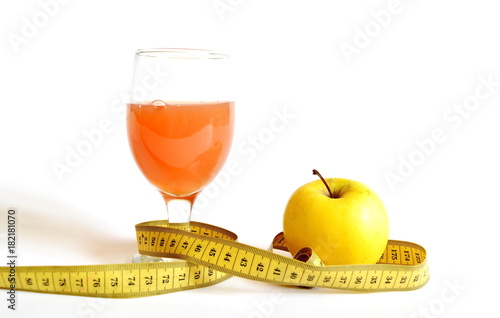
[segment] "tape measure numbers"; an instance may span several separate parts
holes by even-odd
[[[311,250],[300,251],[297,256],[300,260],[287,257],[237,242],[237,236],[229,231],[212,225],[191,221],[191,233],[172,227],[165,227],[165,221],[151,221],[136,225],[136,233],[139,253],[153,256],[177,258],[181,261],[166,262],[71,266],[21,266],[14,269],[7,267],[0,267],[0,288],[10,289],[15,276],[15,290],[58,294],[114,298],[126,298],[150,296],[214,285],[228,278],[232,275],[273,284],[309,287],[320,287],[364,291],[389,291],[417,289],[425,285],[429,278],[429,272],[424,248],[414,243],[390,240],[383,255],[377,264],[369,265],[346,265],[324,266]],[[273,248],[287,250],[282,232],[273,240]]]

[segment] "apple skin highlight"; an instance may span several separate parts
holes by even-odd
[[[291,253],[295,254],[299,249],[310,246],[326,265],[373,264],[377,263],[386,248],[389,235],[389,225],[387,212],[381,200],[376,193],[363,183],[347,179],[337,178],[329,178],[310,182],[297,189],[291,196],[286,206],[283,221],[283,229],[286,242]],[[322,180],[328,184],[334,196],[333,198]]]

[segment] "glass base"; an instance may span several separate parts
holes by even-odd
[[[132,263],[143,263],[162,262],[170,262],[179,261],[179,259],[170,258],[166,258],[156,257],[152,256],[144,255],[138,253],[134,255],[132,259]]]

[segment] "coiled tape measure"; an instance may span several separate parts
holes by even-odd
[[[237,236],[232,232],[212,225],[191,221],[191,232],[165,226],[167,221],[151,221],[135,225],[139,253],[152,256],[178,258],[180,261],[143,263],[74,266],[23,266],[15,267],[14,276],[10,267],[0,267],[0,289],[11,289],[12,277],[15,277],[15,290],[69,295],[111,298],[129,298],[151,296],[213,285],[227,279],[232,275],[258,281],[281,285],[308,287],[317,287],[361,291],[392,291],[417,289],[426,284],[429,279],[429,273],[425,249],[414,243],[390,240],[384,253],[377,264],[369,265],[346,265],[324,266],[311,249],[304,249],[298,252],[294,259],[237,242]],[[287,250],[282,232],[275,237],[271,248]]]

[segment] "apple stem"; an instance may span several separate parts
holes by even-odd
[[[335,195],[334,197],[333,193],[330,188],[326,181],[319,172],[315,169],[312,170],[312,171],[314,175],[320,176],[319,177],[325,185],[329,193],[331,198],[335,198]]]

